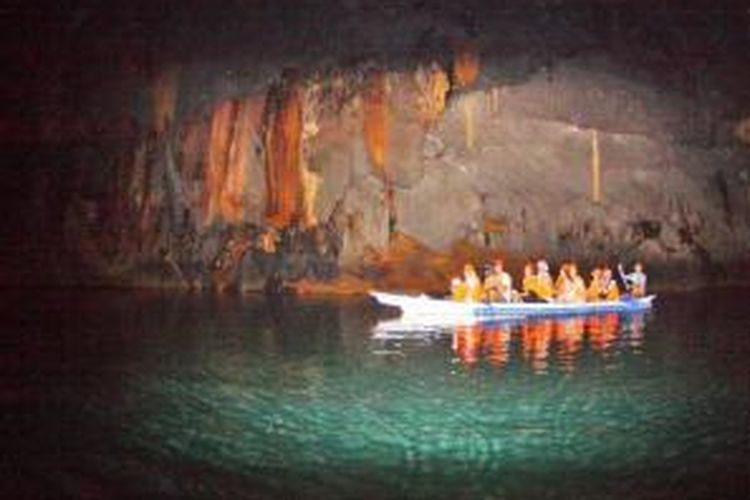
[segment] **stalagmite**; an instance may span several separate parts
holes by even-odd
[[[592,186],[592,201],[595,203],[601,203],[600,173],[600,159],[598,137],[597,129],[593,129],[592,132],[591,166]]]
[[[302,199],[300,163],[302,128],[302,105],[296,80],[293,76],[287,75],[281,84],[269,90],[265,109],[266,148],[267,216],[270,223],[277,227],[285,227],[302,217]]]

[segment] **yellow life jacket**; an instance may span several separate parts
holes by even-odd
[[[554,294],[553,285],[551,278],[541,279],[537,276],[536,283],[536,289],[535,291],[538,296],[543,299],[548,300],[552,299]]]
[[[457,285],[452,287],[451,291],[452,295],[452,300],[462,302],[466,299],[467,293],[467,287],[465,283],[461,282],[461,283]]]

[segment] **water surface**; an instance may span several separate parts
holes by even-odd
[[[381,326],[392,314],[365,300],[305,300],[289,298],[273,303],[254,297],[111,292],[33,291],[4,292],[2,301],[3,353],[2,377],[3,426],[10,440],[1,475],[8,490],[33,496],[223,498],[284,496],[305,497],[457,497],[461,498],[618,497],[747,497],[747,462],[750,457],[750,313],[745,310],[747,291],[724,290],[663,296],[649,315],[593,317],[408,332]]]

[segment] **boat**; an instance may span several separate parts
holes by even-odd
[[[468,323],[483,321],[516,320],[539,317],[560,317],[612,313],[633,313],[646,311],[651,308],[657,295],[651,295],[640,298],[632,298],[628,297],[613,301],[586,302],[582,303],[543,302],[527,303],[473,303],[459,302],[449,299],[434,298],[423,294],[418,296],[373,291],[369,294],[381,305],[394,307],[401,310],[401,319],[411,321],[415,323],[424,322],[431,324]]]

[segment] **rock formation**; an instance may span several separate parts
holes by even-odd
[[[515,273],[523,259],[544,255],[554,262],[572,257],[585,265],[643,259],[657,284],[692,284],[750,276],[750,158],[747,109],[732,109],[729,99],[693,95],[647,72],[636,73],[604,52],[582,51],[528,59],[534,50],[516,47],[511,37],[498,41],[500,30],[475,37],[472,21],[463,18],[459,36],[449,30],[416,30],[429,16],[423,13],[411,20],[410,30],[398,30],[398,16],[385,9],[370,19],[375,55],[367,58],[364,41],[339,58],[308,57],[297,65],[287,39],[283,64],[262,64],[262,57],[160,63],[148,78],[133,77],[101,95],[121,95],[127,82],[135,104],[123,111],[121,98],[111,100],[123,126],[117,141],[85,140],[73,149],[69,176],[52,202],[48,192],[37,197],[59,212],[61,252],[66,256],[45,279],[71,283],[255,290],[280,282],[306,290],[362,290],[372,285],[438,291],[465,260],[504,254]],[[396,60],[388,43],[400,32],[399,44],[413,48],[409,60]],[[340,31],[357,8],[342,7]],[[615,41],[627,34],[608,33]]]

